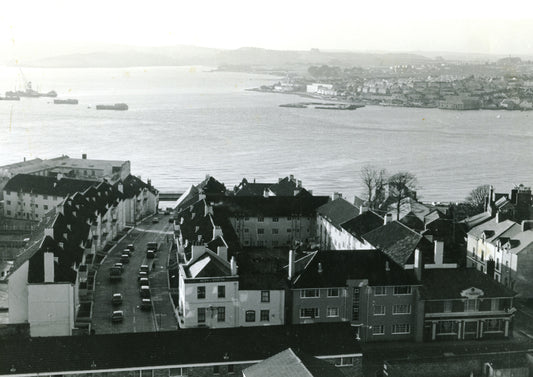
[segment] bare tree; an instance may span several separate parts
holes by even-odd
[[[388,179],[389,191],[390,196],[395,199],[397,206],[397,220],[399,220],[400,214],[400,208],[402,200],[408,197],[412,197],[416,191],[417,185],[417,180],[416,176],[409,172],[398,172],[392,176]]]
[[[476,213],[482,212],[484,209],[486,199],[489,195],[490,189],[490,185],[484,184],[486,185],[481,185],[473,189],[466,198],[465,201],[472,209]]]
[[[386,170],[384,169],[379,170],[374,167],[370,165],[367,165],[362,168],[360,173],[360,177],[365,189],[365,197],[368,203],[370,208],[376,208],[384,199],[384,195],[386,180]]]

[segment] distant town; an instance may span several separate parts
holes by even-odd
[[[253,89],[257,91],[296,94],[325,100],[345,102],[349,104],[433,108],[453,110],[533,110],[533,61],[523,61],[519,58],[503,58],[494,62],[483,63],[453,62],[437,58],[430,62],[373,67],[343,67],[332,65],[310,66],[306,74],[287,74],[286,78],[272,85],[267,85]]]
[[[74,158],[65,155],[47,160],[37,158],[1,167],[0,273],[0,376],[67,375],[159,376],[280,375],[341,376],[455,376],[530,375],[533,335],[531,296],[533,291],[533,199],[530,186],[519,185],[504,193],[481,181],[461,203],[426,203],[418,200],[416,176],[408,172],[388,172],[372,165],[362,168],[360,178],[366,191],[350,199],[337,191],[330,196],[318,196],[293,174],[263,182],[245,177],[231,187],[209,175],[185,191],[162,193],[150,183],[132,174],[131,162]]]

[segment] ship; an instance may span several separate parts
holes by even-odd
[[[55,99],[54,102],[54,104],[78,104],[78,100],[76,99]]]
[[[57,93],[55,91],[51,91],[46,93],[40,93],[32,88],[32,86],[31,82],[27,82],[25,91],[6,91],[5,96],[8,97],[30,97],[34,98],[39,97],[57,97]]]
[[[119,110],[121,111],[128,110],[128,105],[124,103],[117,103],[113,105],[96,105],[96,109],[99,110]]]
[[[5,97],[0,97],[0,100],[9,101],[20,101],[20,97],[18,96],[7,96]]]

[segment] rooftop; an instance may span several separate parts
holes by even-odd
[[[9,180],[5,186],[3,191],[30,193],[63,197],[76,192],[83,191],[92,186],[98,184],[98,182],[75,179],[63,178],[58,180],[54,177],[42,176],[26,174],[18,174]]]
[[[333,323],[289,326],[265,326],[222,329],[195,328],[161,332],[109,334],[103,335],[24,338],[16,337],[0,342],[0,375],[12,374],[9,369],[15,368],[17,374],[87,371],[91,370],[95,372],[112,369],[219,363],[235,361],[250,361],[263,360],[289,348],[299,349],[314,356],[356,355],[361,353],[361,348],[355,340],[355,334],[349,323]]]
[[[367,211],[352,219],[341,224],[341,227],[355,237],[360,241],[363,242],[362,236],[367,233],[373,230],[378,228],[383,225],[383,218],[378,215],[372,211]]]
[[[360,213],[358,208],[346,200],[342,198],[338,198],[321,206],[317,210],[318,214],[325,218],[333,225],[337,228],[341,228],[341,224],[359,215]]]

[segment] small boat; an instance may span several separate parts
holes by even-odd
[[[55,99],[54,102],[54,104],[78,104],[78,100],[76,99]]]
[[[34,98],[39,97],[57,97],[57,93],[54,91],[50,91],[46,93],[41,93],[36,91],[32,88],[32,84],[31,82],[27,82],[25,91],[8,91],[5,93],[6,97],[30,97]]]
[[[116,110],[123,111],[128,110],[128,105],[124,103],[117,103],[113,105],[96,105],[96,109],[99,110]]]

